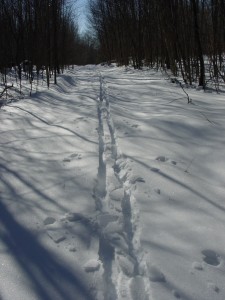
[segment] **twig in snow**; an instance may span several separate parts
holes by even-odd
[[[192,164],[194,160],[194,157],[189,164],[184,172],[188,173],[188,170]]]
[[[3,90],[0,95],[0,99],[2,97],[5,91],[8,91],[6,90],[13,87],[13,83],[11,86],[5,86]]]
[[[192,103],[192,99],[190,98],[188,94],[185,90],[181,82],[176,78],[175,77],[171,78],[171,77],[166,70],[165,68],[164,71],[167,76],[171,81],[172,83],[176,83],[179,84],[186,96],[188,100],[188,104],[191,103]]]

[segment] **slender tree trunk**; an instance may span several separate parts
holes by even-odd
[[[194,27],[195,32],[195,36],[197,47],[197,53],[200,65],[199,68],[200,73],[199,74],[199,86],[203,86],[204,89],[205,87],[205,69],[203,53],[201,41],[200,36],[199,26],[198,17],[199,5],[198,0],[191,0],[193,9]]]

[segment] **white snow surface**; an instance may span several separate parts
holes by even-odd
[[[189,105],[180,86],[172,83],[162,73],[152,70],[139,71],[128,68],[85,66],[69,70],[59,77],[58,85],[50,88],[39,87],[39,92],[22,100],[2,106],[0,113],[0,300],[81,300],[170,300],[174,299],[197,300],[225,300],[225,294],[225,128],[225,94],[191,88],[185,88],[193,102]]]

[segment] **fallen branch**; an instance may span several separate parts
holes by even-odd
[[[13,87],[13,83],[11,86],[5,86],[3,90],[0,95],[0,99],[2,97],[5,91],[8,91],[6,90]]]
[[[165,68],[163,68],[163,70],[172,83],[176,83],[179,84],[186,96],[187,96],[188,104],[191,103],[192,103],[192,99],[190,98],[188,94],[185,90],[182,84],[177,78],[173,77],[170,76]]]
[[[183,91],[186,95],[188,100],[188,103],[191,103],[192,101],[192,100],[189,96],[187,92],[185,90],[182,84],[179,80],[175,78],[176,79],[174,79],[177,84],[179,84]]]

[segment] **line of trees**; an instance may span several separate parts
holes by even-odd
[[[50,80],[52,75],[56,84],[57,80],[57,74],[63,71],[65,65],[92,63],[90,53],[95,52],[94,43],[86,42],[87,38],[80,38],[79,33],[78,26],[71,1],[67,0],[0,0],[0,71],[4,82],[4,73],[6,78],[7,70],[13,66],[16,70],[18,78],[21,80],[21,75],[24,69],[31,82],[33,79],[35,65],[35,74],[39,75],[45,69],[48,87]]]
[[[134,68],[141,68],[144,64],[148,66],[166,67],[171,70],[174,75],[181,73],[185,82],[191,84],[196,80],[200,86],[206,86],[206,72],[209,72],[210,77],[215,80],[224,79],[225,32],[225,0],[89,0],[90,15],[89,19],[91,24],[94,29],[100,45],[100,50],[102,58],[107,61],[115,60],[119,65],[127,65],[132,61]]]

